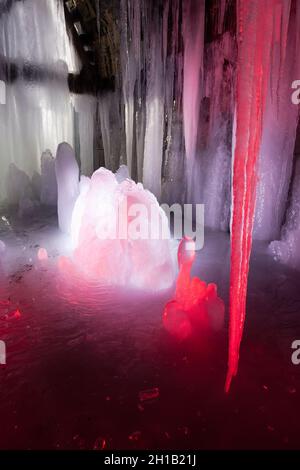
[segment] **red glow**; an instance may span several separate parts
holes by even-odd
[[[265,104],[267,81],[269,77],[270,59],[270,54],[274,21],[273,16],[279,0],[272,0],[265,2],[258,0],[238,0],[237,6],[238,22],[238,62],[237,85],[236,132],[236,138],[233,173],[233,206],[231,240],[230,309],[229,344],[229,352],[228,367],[225,390],[229,390],[232,378],[237,372],[239,357],[239,352],[245,318],[247,287],[250,255],[251,251],[257,177],[256,176],[256,165],[261,141],[262,129],[262,121]]]
[[[156,399],[159,397],[160,392],[158,387],[154,387],[154,388],[146,390],[140,391],[139,394],[139,399],[142,403],[143,402]]]
[[[176,287],[175,298],[166,304],[163,315],[163,324],[168,331],[179,339],[186,339],[192,332],[192,325],[198,325],[202,330],[211,327],[219,330],[223,323],[224,313],[224,306],[223,302],[217,295],[217,288],[215,284],[208,284],[196,277],[191,278],[191,270],[195,257],[195,245],[193,240],[186,238],[181,240],[178,250],[179,273]]]
[[[48,258],[48,254],[46,249],[44,248],[39,248],[38,253],[37,255],[39,260],[42,261],[46,261]]]
[[[19,319],[21,317],[21,313],[19,309],[16,309],[12,314],[4,316],[6,320]]]

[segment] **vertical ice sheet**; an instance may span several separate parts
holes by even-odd
[[[74,141],[74,111],[67,80],[68,72],[79,72],[80,65],[76,54],[67,32],[64,14],[63,2],[58,0],[26,0],[26,2],[13,2],[9,12],[2,13],[0,19],[0,56],[3,56],[5,61],[15,64],[19,73],[19,77],[11,82],[9,76],[6,85],[6,103],[0,106],[0,199],[5,198],[5,179],[10,163],[14,162],[17,166],[31,177],[35,172],[40,171],[40,156],[47,147],[54,153],[58,144],[62,141],[66,141],[73,145]],[[93,142],[91,141],[87,150],[86,140],[82,146],[84,153],[80,159],[91,159]],[[34,71],[34,77],[24,80],[22,71],[25,64]],[[39,73],[46,70],[46,74]]]
[[[182,145],[182,61],[181,38],[181,0],[150,2],[143,2],[123,0],[121,4],[121,46],[122,96],[124,104],[124,126],[126,138],[126,148],[127,162],[132,178],[141,181],[159,197],[163,189],[163,200],[169,200],[173,198],[177,201],[182,198],[183,192],[180,186],[184,179],[184,149]]]
[[[100,125],[103,145],[104,153],[105,166],[115,172],[119,167],[120,163],[123,163],[123,139],[122,116],[120,109],[121,105],[121,96],[120,91],[117,87],[116,90],[101,94],[98,99],[98,118],[100,121]]]
[[[196,153],[199,119],[199,109],[202,96],[203,74],[204,27],[205,9],[205,0],[186,0],[183,4],[183,30],[184,52],[184,63],[183,68],[184,72],[183,85],[183,109],[184,129],[185,145],[187,161],[188,193],[188,201],[192,196],[192,190],[193,170]]]
[[[184,128],[186,151],[187,158],[192,160],[195,156],[198,130],[199,108],[202,95],[203,61],[204,37],[204,24],[205,4],[205,0],[187,0],[184,2],[183,17],[184,62],[183,100]]]
[[[95,97],[88,95],[73,95],[73,100],[78,117],[78,134],[80,150],[80,170],[83,175],[89,176],[93,173],[94,167],[93,149],[94,135],[94,123],[96,116],[96,108],[97,102]]]
[[[163,151],[164,123],[164,87],[165,75],[164,71],[163,36],[163,22],[157,6],[152,13],[153,17],[149,16],[152,21],[152,27],[149,35],[147,39],[148,43],[148,54],[147,83],[146,106],[146,124],[144,150],[143,175],[143,182],[146,188],[150,190],[159,199],[161,195],[161,175]]]
[[[205,222],[207,227],[218,230],[229,230],[231,196],[231,175],[232,153],[231,145],[235,100],[236,46],[236,40],[229,32],[220,37],[206,46],[204,57],[204,76],[203,97],[200,109],[197,148],[197,158],[193,165],[192,192],[191,202],[205,203]]]
[[[257,190],[255,223],[253,235],[256,239],[271,240],[279,237],[282,223],[283,223],[292,169],[293,155],[298,117],[298,107],[293,104],[291,100],[292,89],[291,85],[294,80],[299,78],[300,69],[299,50],[299,33],[300,23],[295,10],[299,10],[299,2],[294,2],[291,9],[291,1],[278,2],[274,7],[274,26],[271,52],[271,72],[269,78],[266,100],[266,107],[263,122],[263,129],[259,163],[259,178]]]

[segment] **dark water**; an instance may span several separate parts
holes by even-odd
[[[58,255],[68,251],[68,240],[57,231],[55,217],[38,216],[32,220],[23,223],[3,212],[7,219],[0,219],[0,237],[6,244],[6,252],[0,256],[0,339],[7,343],[7,364],[0,366],[0,447],[12,449],[85,449],[152,448],[157,449],[204,448],[299,448],[300,367],[291,363],[291,342],[300,337],[300,291],[299,274],[278,265],[268,256],[264,245],[256,245],[252,259],[245,334],[242,346],[239,371],[228,396],[223,392],[227,358],[227,329],[217,335],[205,336],[197,330],[187,342],[179,343],[164,331],[161,321],[163,306],[171,296],[171,292],[152,294],[96,285],[81,278],[73,272],[58,268]],[[207,281],[217,282],[221,297],[228,302],[229,244],[228,235],[207,233],[204,250],[198,254],[195,272]],[[48,249],[49,261],[39,262],[36,255],[40,246]]]

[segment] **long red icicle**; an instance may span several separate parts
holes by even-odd
[[[270,75],[270,59],[273,36],[274,16],[278,7],[282,5],[282,0],[237,0],[238,38],[238,63],[237,76],[236,133],[233,171],[232,192],[232,200],[233,206],[231,236],[230,308],[228,369],[225,386],[225,391],[229,391],[232,378],[236,375],[238,366],[240,345],[242,337],[246,310],[246,299],[250,256],[251,252],[257,178],[256,173],[256,167],[262,135],[262,122],[265,105],[266,92]]]

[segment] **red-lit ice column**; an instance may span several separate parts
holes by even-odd
[[[265,99],[270,73],[270,59],[272,47],[273,35],[274,15],[284,0],[237,0],[237,18],[238,52],[236,102],[236,128],[232,188],[231,262],[230,285],[230,311],[228,368],[225,389],[229,390],[232,378],[236,375],[238,366],[239,352],[245,317],[249,262],[251,251],[257,177],[256,168],[262,133],[262,121],[265,105]]]

